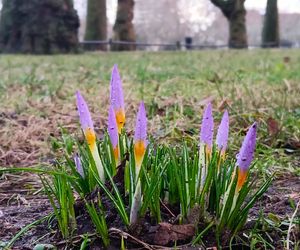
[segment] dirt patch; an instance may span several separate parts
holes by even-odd
[[[47,197],[38,193],[40,188],[40,184],[38,179],[34,174],[12,175],[8,174],[1,177],[0,188],[0,238],[2,243],[8,242],[23,228],[33,222],[49,214],[52,210],[49,204]],[[48,228],[43,225],[38,225],[19,239],[17,243],[12,249],[32,249],[32,245],[42,236],[49,234]]]
[[[49,214],[52,210],[49,204],[46,196],[39,193],[40,183],[37,176],[30,174],[25,174],[21,175],[3,175],[0,187],[0,237],[2,242],[8,242],[25,226]],[[186,224],[181,227],[172,223],[177,219],[169,214],[169,211],[162,209],[163,217],[165,222],[159,225],[155,225],[148,216],[140,224],[141,228],[138,230],[131,230],[131,233],[126,231],[122,224],[121,219],[117,216],[115,211],[107,209],[107,218],[108,224],[111,229],[110,233],[112,241],[112,249],[118,249],[121,240],[121,236],[126,236],[127,247],[131,249],[139,247],[158,245],[158,243],[168,244],[178,240],[179,243],[184,244],[188,243],[191,237],[191,233],[194,229],[193,225]],[[290,204],[291,200],[297,203],[300,199],[300,186],[299,177],[291,175],[286,176],[281,176],[275,180],[267,192],[254,207],[249,214],[250,222],[246,224],[244,233],[249,231],[253,226],[254,221],[259,215],[261,208],[266,218],[270,213],[275,214],[281,221],[290,217],[294,211]],[[77,246],[83,239],[78,236],[75,237],[72,244],[60,238],[56,228],[56,222],[52,220],[51,222],[46,221],[41,224],[34,227],[19,238],[14,245],[13,249],[31,249],[36,243],[51,243],[60,247],[68,245],[70,249]],[[93,226],[83,206],[79,204],[76,209],[78,228],[78,235],[86,233],[94,233]],[[282,236],[279,231],[270,231],[269,234],[272,238],[277,249],[283,249]],[[204,243],[209,247],[215,246],[213,235],[208,234],[204,238]],[[92,249],[98,249],[100,242],[96,240],[92,244]],[[111,207],[108,200],[103,200],[104,207]],[[296,231],[293,237],[299,237]]]
[[[300,181],[299,177],[289,174],[284,175],[286,176],[279,176],[273,183],[268,190],[250,211],[250,216],[258,216],[260,210],[262,209],[265,214],[273,213],[282,218],[292,214],[294,210],[291,205],[291,202],[297,203],[300,199]]]

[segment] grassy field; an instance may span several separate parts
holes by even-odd
[[[109,87],[110,75],[113,64],[118,64],[123,83],[125,98],[127,119],[126,130],[132,132],[134,118],[140,99],[145,101],[149,122],[149,131],[156,140],[175,144],[185,138],[197,140],[204,106],[210,101],[213,105],[216,123],[219,124],[223,110],[228,109],[230,116],[230,133],[229,154],[236,154],[246,130],[254,121],[258,121],[258,144],[256,154],[257,162],[256,166],[258,178],[263,178],[267,175],[276,171],[278,183],[273,187],[273,191],[288,202],[293,199],[291,207],[280,214],[282,221],[292,214],[294,206],[299,198],[300,152],[300,50],[271,50],[172,52],[150,53],[143,52],[129,53],[94,53],[79,55],[35,56],[8,55],[0,57],[0,166],[30,166],[44,162],[50,162],[56,155],[51,146],[60,135],[60,126],[67,128],[70,132],[80,134],[74,96],[76,89],[80,90],[90,105],[98,135],[105,129],[109,102]],[[6,186],[2,177],[2,188]],[[277,213],[268,207],[270,213]],[[3,197],[8,194],[2,191]],[[289,179],[293,186],[288,185]]]
[[[68,56],[2,56],[0,63],[0,98],[1,124],[0,137],[2,142],[1,149],[0,165],[28,165],[46,157],[49,152],[49,135],[57,135],[61,125],[78,131],[74,92],[80,89],[90,104],[98,130],[104,129],[108,109],[110,72],[114,63],[118,64],[123,81],[127,111],[136,110],[139,101],[144,98],[147,108],[152,135],[158,139],[167,137],[167,140],[178,139],[183,135],[197,137],[201,120],[202,108],[208,101],[212,101],[214,109],[218,111],[228,108],[231,118],[231,135],[240,134],[255,120],[259,122],[259,158],[263,158],[261,164],[263,168],[275,167],[279,170],[295,172],[299,173],[296,154],[299,149],[300,121],[300,107],[299,103],[300,89],[300,51],[294,50],[279,51],[257,50],[244,52],[236,51],[209,51],[186,53],[118,53],[91,54]],[[135,112],[128,112],[127,130],[132,130],[132,118]],[[231,148],[235,152],[240,144],[232,141]],[[218,123],[222,112],[217,112],[215,119]]]

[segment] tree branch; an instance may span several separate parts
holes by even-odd
[[[215,6],[219,7],[222,12],[227,19],[229,19],[232,13],[235,9],[236,0],[211,0],[211,1]]]

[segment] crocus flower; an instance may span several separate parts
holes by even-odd
[[[76,93],[77,103],[77,107],[81,125],[81,127],[84,133],[87,142],[94,160],[101,181],[104,182],[105,180],[104,170],[99,154],[96,143],[96,135],[94,129],[93,123],[91,117],[88,107],[84,99],[78,90]]]
[[[109,110],[108,119],[108,133],[110,138],[114,153],[115,158],[117,161],[119,157],[118,140],[118,129],[115,114],[113,107],[111,106]]]
[[[138,114],[137,115],[135,132],[134,139],[134,150],[135,160],[136,166],[139,168],[141,166],[146,149],[147,145],[147,119],[146,114],[145,107],[143,102],[141,102],[139,108]]]
[[[74,157],[74,160],[77,171],[79,173],[82,178],[84,178],[84,173],[81,162],[80,158],[77,153]]]
[[[214,124],[213,120],[211,103],[209,103],[205,109],[204,111],[204,115],[203,115],[201,128],[200,135],[200,150],[199,155],[202,166],[199,170],[198,176],[197,178],[196,189],[198,186],[199,180],[200,182],[200,189],[203,188],[206,179],[207,171],[207,167],[206,160],[208,159],[212,152],[212,146],[213,136]],[[201,179],[200,181],[200,177],[201,175]]]
[[[83,131],[88,144],[91,149],[91,151],[96,144],[96,136],[94,130],[93,122],[87,105],[84,99],[80,93],[79,91],[76,92],[77,102],[77,107],[80,120],[81,127]]]
[[[122,82],[119,74],[117,65],[114,65],[111,76],[110,89],[110,96],[111,106],[112,106],[114,110],[119,133],[121,133],[121,131],[125,123],[125,109],[123,93],[122,86]]]
[[[229,118],[227,110],[226,110],[223,115],[221,122],[219,126],[216,138],[216,141],[217,147],[221,154],[221,157],[225,158],[225,153],[227,146],[228,137],[229,131]]]
[[[138,179],[139,174],[141,165],[143,160],[147,145],[147,119],[146,114],[145,107],[143,102],[141,102],[139,108],[136,121],[136,125],[134,139],[134,152],[136,168],[136,185],[134,194],[131,206],[130,215],[130,222],[131,224],[136,223],[136,222],[138,218],[138,213],[139,209],[141,206],[142,199],[141,184],[140,179]]]
[[[212,150],[213,133],[214,129],[214,123],[212,113],[212,108],[210,103],[209,103],[206,108],[203,116],[200,134],[200,143],[206,145],[206,153],[210,154]]]
[[[256,121],[250,128],[247,133],[242,144],[239,154],[237,156],[237,165],[239,170],[238,173],[238,177],[237,190],[239,191],[245,182],[248,172],[249,168],[254,156],[254,154],[256,143],[256,134],[257,126]]]

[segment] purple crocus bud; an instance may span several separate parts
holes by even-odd
[[[136,125],[134,139],[135,142],[140,141],[138,140],[146,141],[147,133],[147,120],[146,113],[145,109],[144,102],[141,102],[139,108],[136,121]]]
[[[81,125],[83,131],[88,144],[91,150],[95,150],[94,149],[96,146],[96,135],[94,129],[93,122],[87,105],[84,99],[81,95],[79,91],[76,92],[77,102],[77,107]]]
[[[221,155],[224,155],[227,147],[228,138],[229,130],[229,118],[227,110],[226,110],[223,115],[221,122],[219,126],[216,138],[217,149],[221,151]]]
[[[81,161],[77,153],[74,157],[74,160],[77,171],[80,175],[83,179],[84,177],[84,172],[82,166]]]
[[[139,110],[137,115],[135,132],[134,139],[134,145],[135,161],[137,166],[140,166],[142,162],[146,150],[147,144],[147,119],[146,114],[145,107],[143,102],[141,102],[139,108]]]
[[[211,103],[209,103],[205,109],[202,121],[200,136],[200,143],[202,143],[206,145],[207,147],[207,151],[210,152],[211,152],[212,148],[213,135],[214,129],[214,123],[212,114],[212,110]]]
[[[110,101],[115,113],[118,128],[118,132],[121,133],[121,131],[125,123],[125,109],[123,91],[122,86],[122,82],[119,74],[117,65],[114,65],[111,76],[110,89]]]
[[[118,134],[118,129],[115,114],[113,107],[111,106],[109,110],[108,119],[108,132],[112,145],[114,153],[115,159],[118,159],[119,155],[118,142],[119,135]]]
[[[256,134],[257,126],[256,121],[250,128],[247,133],[242,144],[242,146],[238,155],[237,156],[237,165],[239,169],[238,173],[237,192],[241,189],[245,182],[247,178],[248,172],[249,167],[253,159],[256,143]]]
[[[108,132],[113,148],[117,147],[118,143],[118,130],[116,121],[115,114],[114,110],[112,106],[110,106],[108,117]]]
[[[256,137],[257,123],[255,122],[250,128],[247,133],[245,137],[238,155],[237,156],[237,164],[242,171],[248,171],[248,169],[253,159],[254,155],[255,148],[256,144]]]
[[[76,91],[76,99],[78,112],[82,129],[84,132],[88,129],[90,129],[94,130],[93,122],[87,105],[83,97],[82,96],[79,91]]]

